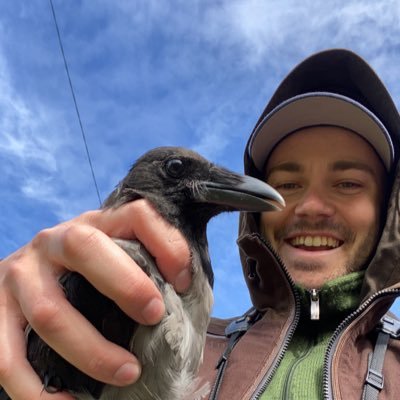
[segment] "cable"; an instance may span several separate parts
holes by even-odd
[[[65,54],[58,25],[56,16],[52,0],[49,0],[57,33],[60,48],[64,62],[65,69],[66,71],[73,100],[82,135],[83,140],[93,180],[97,194],[100,206],[102,203],[97,183],[87,143],[86,138],[78,107],[75,94],[73,87]]]

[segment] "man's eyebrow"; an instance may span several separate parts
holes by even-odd
[[[331,169],[333,171],[345,171],[351,169],[361,170],[369,173],[375,177],[376,173],[372,167],[366,163],[360,161],[348,160],[340,160],[333,163],[332,162]]]
[[[272,167],[266,171],[266,178],[267,178],[273,173],[278,171],[279,173],[280,171],[287,172],[301,172],[304,168],[298,163],[288,161],[290,162],[285,162]]]
[[[330,167],[331,171],[344,171],[352,169],[361,170],[366,172],[374,176],[377,174],[372,167],[366,163],[360,161],[348,160],[340,160],[332,163]],[[272,167],[266,171],[266,178],[268,178],[272,173],[281,171],[286,172],[301,172],[305,169],[298,162],[285,162]]]

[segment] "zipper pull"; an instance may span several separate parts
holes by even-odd
[[[320,316],[319,297],[319,291],[316,289],[311,289],[310,293],[311,305],[310,312],[310,316],[311,320],[319,320]]]

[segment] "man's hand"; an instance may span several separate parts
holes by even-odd
[[[188,289],[191,280],[189,247],[179,231],[167,224],[145,200],[137,200],[119,208],[87,212],[74,219],[38,233],[31,242],[0,262],[0,384],[14,400],[30,399],[52,400],[71,399],[69,395],[61,393],[50,395],[42,391],[42,384],[26,359],[25,327],[29,324],[53,349],[83,372],[100,381],[120,386],[135,382],[140,374],[140,366],[136,358],[126,350],[108,341],[66,300],[58,279],[66,270],[75,271],[81,274],[102,293],[116,302],[122,310],[135,320],[144,324],[156,324],[165,312],[161,295],[148,277],[123,250],[112,241],[111,236],[126,239],[138,239],[154,257],[166,280],[174,284],[176,291],[182,292]]]

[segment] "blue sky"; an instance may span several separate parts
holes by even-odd
[[[315,51],[333,47],[350,48],[366,58],[382,78],[398,105],[400,101],[399,71],[400,57],[400,3],[396,0],[351,1],[225,0],[160,0],[105,1],[53,0],[91,156],[102,199],[110,192],[136,158],[149,149],[160,145],[177,145],[191,148],[218,163],[241,173],[244,145],[257,118],[280,81],[293,66]],[[0,156],[1,170],[0,257],[5,256],[25,243],[39,230],[99,206],[70,92],[48,0],[25,1],[2,1],[0,7]],[[214,315],[223,317],[238,314],[251,306],[242,276],[235,240],[237,235],[237,214],[221,215],[211,222],[208,231],[212,258],[216,276]]]

